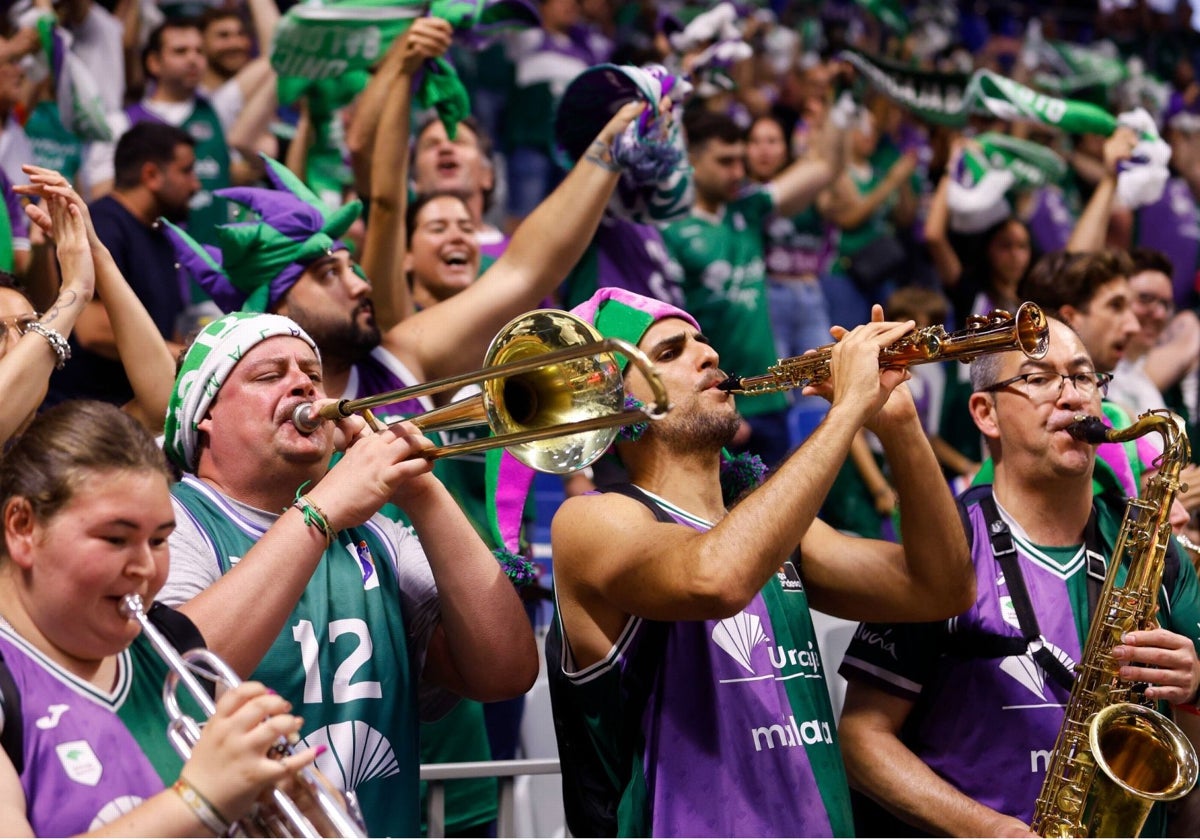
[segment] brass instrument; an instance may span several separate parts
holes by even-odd
[[[1075,438],[1092,443],[1124,442],[1155,431],[1164,437],[1164,452],[1142,498],[1130,498],[1080,660],[1064,718],[1032,820],[1032,830],[1043,837],[1137,837],[1154,803],[1181,798],[1197,783],[1197,752],[1175,723],[1148,706],[1138,687],[1122,680],[1111,650],[1127,632],[1155,628],[1158,600],[1171,533],[1168,513],[1181,486],[1178,475],[1190,459],[1189,441],[1169,412],[1152,410],[1123,430],[1112,430],[1096,417],[1081,417],[1068,429]],[[1128,558],[1128,569],[1122,586],[1116,585],[1117,571]]]
[[[433,459],[504,447],[516,458],[537,471],[563,474],[589,466],[611,446],[620,426],[662,418],[670,408],[666,390],[645,353],[624,340],[603,338],[591,324],[565,311],[538,309],[511,321],[492,340],[479,371],[354,400],[343,400],[313,413],[311,404],[302,404],[293,411],[293,422],[302,433],[312,434],[323,420],[336,420],[359,413],[375,431],[385,427],[369,409],[482,382],[482,393],[408,419],[425,433],[487,424],[496,436],[424,450],[422,457]],[[615,356],[618,352],[639,368],[653,391],[654,401],[643,410],[625,409],[622,368]]]
[[[985,316],[973,315],[968,318],[965,329],[949,333],[939,325],[916,330],[907,334],[880,353],[880,368],[899,367],[955,359],[965,363],[982,354],[1018,350],[1035,359],[1043,358],[1048,348],[1048,328],[1044,312],[1035,304],[1025,301],[1014,315],[1004,310],[994,310]],[[748,377],[732,375],[716,387],[737,394],[758,395],[799,388],[828,380],[830,373],[830,362],[833,344],[827,344],[802,355],[781,359],[764,374]]]
[[[309,766],[298,770],[293,788],[299,798],[299,802],[278,788],[273,788],[255,805],[251,814],[232,825],[228,836],[321,838],[326,837],[364,838],[367,834],[352,792],[334,792],[327,781]],[[163,688],[163,703],[169,717],[168,738],[179,755],[186,761],[200,735],[200,727],[194,719],[182,711],[177,694],[180,682],[207,717],[215,713],[215,702],[197,677],[232,688],[242,682],[228,665],[210,650],[199,648],[180,654],[146,616],[140,595],[131,594],[122,599],[120,609],[123,615],[136,620],[158,656],[167,664],[169,670]],[[268,753],[274,757],[282,757],[293,753],[293,745],[282,735]],[[308,814],[321,814],[316,824],[306,814],[301,803],[308,807]]]

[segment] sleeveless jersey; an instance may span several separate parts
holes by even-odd
[[[966,509],[973,536],[971,549],[976,576],[977,601],[967,612],[943,622],[916,624],[860,624],[839,670],[848,679],[860,679],[916,703],[900,735],[903,742],[940,776],[969,797],[1000,812],[1029,822],[1061,725],[1070,690],[1053,681],[1031,655],[1037,640],[1021,654],[999,655],[987,652],[985,637],[1024,639],[1004,572],[992,552],[986,519],[978,502]],[[1011,530],[1019,564],[1044,645],[1069,671],[1079,659],[1090,622],[1087,588],[1089,555],[1103,567],[1112,550],[1124,508],[1116,496],[1097,496],[1094,505],[1098,544],[1067,551],[1038,547],[1002,508],[999,513]],[[1183,561],[1172,592],[1160,591],[1161,625],[1196,641],[1200,606],[1195,569]]]
[[[111,692],[106,692],[66,671],[23,639],[5,623],[0,623],[0,654],[12,674],[20,704],[23,733],[23,768],[20,778],[26,801],[26,815],[37,837],[70,836],[103,826],[162,790],[177,777],[183,763],[166,739],[167,717],[160,698],[167,667],[140,635],[117,659],[117,680]]]
[[[328,746],[316,765],[340,788],[356,790],[371,836],[415,836],[419,829],[418,792],[417,681],[409,649],[404,601],[397,574],[398,550],[374,518],[361,526],[340,531],[334,544],[326,551],[280,635],[252,675],[293,703],[295,713],[305,718],[304,746]],[[189,475],[171,491],[210,541],[223,575],[263,537],[263,527],[245,519],[227,499]]]
[[[719,219],[695,212],[663,230],[663,239],[669,254],[681,267],[686,308],[696,319],[719,353],[721,366],[726,372],[747,375],[761,374],[776,361],[775,346],[766,297],[764,254],[764,224],[775,205],[770,191],[756,189],[723,207]],[[738,409],[746,417],[787,410],[788,399],[784,392],[738,399]]]
[[[550,686],[557,717],[568,716],[572,726],[559,728],[560,755],[579,756],[579,767],[595,768],[577,787],[565,786],[568,816],[600,807],[613,817],[612,825],[569,825],[579,837],[601,832],[621,836],[849,836],[852,832],[848,789],[820,656],[803,585],[794,562],[789,560],[744,609],[728,619],[658,623],[631,616],[608,657],[584,669],[575,668],[560,620],[556,615],[547,644]],[[712,525],[653,497],[676,522],[703,531]],[[589,733],[577,743],[562,743],[569,730]],[[587,803],[571,797],[586,789]]]
[[[214,190],[231,186],[230,157],[223,129],[216,111],[205,98],[197,96],[191,112],[179,127],[195,140],[195,171],[201,187],[189,203],[187,231],[201,242],[214,241],[214,227],[230,222],[230,209],[227,201],[214,195]],[[131,124],[146,121],[165,122],[162,118],[141,101],[127,107],[125,112]]]

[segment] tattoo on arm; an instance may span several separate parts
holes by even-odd
[[[595,140],[591,145],[585,155],[584,159],[592,163],[609,172],[621,172],[621,167],[613,161],[611,149],[608,145],[599,140]]]
[[[52,321],[57,317],[61,310],[68,309],[76,303],[79,297],[73,290],[65,290],[59,296],[55,303],[44,313],[44,317],[48,320]]]

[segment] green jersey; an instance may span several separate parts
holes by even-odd
[[[317,765],[336,785],[357,793],[371,836],[415,836],[419,829],[418,768],[418,678],[423,665],[424,647],[438,620],[436,590],[428,564],[415,537],[402,527],[377,515],[361,526],[342,530],[321,560],[283,629],[252,676],[290,701],[305,720],[304,746],[327,746]],[[193,533],[172,541],[172,576],[180,563],[185,576],[201,570],[224,575],[260,540],[276,516],[238,504],[192,476],[186,476],[172,491],[181,512],[177,519]],[[426,713],[430,699],[441,700],[421,692]],[[173,592],[169,580],[164,599]]]
[[[668,253],[682,269],[685,307],[697,320],[720,355],[721,368],[730,374],[753,375],[764,373],[777,359],[766,295],[764,251],[765,221],[774,209],[774,197],[769,190],[757,189],[724,206],[716,216],[694,210],[691,215],[668,226],[662,233]],[[742,398],[737,406],[746,417],[787,410],[787,396],[781,393]]]

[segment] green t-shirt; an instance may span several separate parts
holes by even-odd
[[[774,198],[768,190],[757,189],[724,206],[716,217],[696,211],[666,228],[662,235],[669,254],[682,267],[685,307],[696,319],[720,355],[721,368],[728,373],[748,376],[764,373],[777,359],[766,294],[764,251],[765,221],[774,209]],[[738,409],[746,417],[787,410],[787,396],[781,393],[738,398]]]
[[[37,165],[60,172],[71,181],[81,169],[83,153],[83,142],[62,124],[57,104],[50,101],[44,101],[37,104],[24,127],[33,149],[34,161]]]

